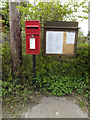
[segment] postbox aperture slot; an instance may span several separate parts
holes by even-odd
[[[38,27],[27,27],[27,29],[38,29]]]

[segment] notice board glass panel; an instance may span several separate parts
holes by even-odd
[[[63,54],[63,33],[65,32],[61,31],[46,31],[46,53],[49,54]]]
[[[67,32],[66,44],[74,44],[75,42],[75,32]]]

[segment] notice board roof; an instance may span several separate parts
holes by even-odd
[[[58,29],[58,28],[61,29],[79,29],[78,26],[78,22],[74,22],[68,21],[70,22],[62,21],[46,21],[44,24],[44,28],[49,29],[55,29],[53,28]]]

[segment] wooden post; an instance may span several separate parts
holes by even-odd
[[[21,26],[20,28],[21,22],[21,17],[20,13],[17,9],[16,6],[21,4],[19,3],[21,2],[11,2],[11,0],[9,0],[9,12],[10,26],[10,42],[11,52],[12,66],[12,72],[13,78],[15,76],[19,76],[17,75],[17,71],[18,71],[20,66],[22,62],[22,46],[21,31]]]

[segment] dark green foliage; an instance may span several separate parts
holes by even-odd
[[[4,32],[8,33],[9,31],[9,2],[5,1],[7,2],[4,2],[4,4],[5,8],[3,9],[2,10],[1,17],[2,15],[3,24],[4,28]]]
[[[6,79],[8,76],[11,76],[11,60],[10,47],[9,43],[5,43],[3,44],[2,45],[2,71],[3,77],[2,75],[3,79]],[[5,77],[6,78],[4,78],[4,77]]]
[[[51,93],[55,94],[53,95],[61,96],[72,93],[74,90],[81,94],[82,94],[85,89],[87,88],[88,78],[88,45],[86,44],[79,44],[77,50],[77,56],[75,57],[67,57],[61,56],[63,57],[51,56],[46,56],[42,57],[38,56],[37,65],[37,81],[38,87],[40,87],[43,91],[43,88],[50,92]]]
[[[5,8],[3,8],[0,14],[2,18],[3,28],[4,33],[9,33],[9,2],[8,1],[4,1],[2,2]],[[27,5],[27,3],[23,2],[21,2],[21,6],[24,7],[28,6]],[[22,21],[23,23],[23,20]]]
[[[2,54],[3,62],[2,66],[3,76],[3,84],[2,82],[3,90],[3,97],[10,96],[11,94],[13,95],[22,94],[25,89],[32,91],[34,86],[35,86],[39,89],[38,90],[42,91],[46,90],[47,92],[57,96],[63,96],[68,94],[72,94],[73,91],[75,91],[78,93],[84,95],[87,99],[89,95],[89,89],[87,85],[88,81],[89,83],[88,76],[88,45],[86,44],[82,44],[78,45],[77,50],[77,56],[75,57],[67,57],[61,56],[63,57],[55,56],[43,56],[41,51],[40,55],[37,56],[36,73],[36,84],[33,84],[32,73],[32,55],[26,55],[25,50],[25,44],[23,44],[23,58],[21,70],[20,70],[21,72],[17,78],[13,79],[11,75],[11,63],[10,50],[10,46],[6,43],[7,44],[3,44]]]
[[[51,85],[50,86],[48,89],[52,91],[52,93],[58,96],[63,96],[69,94],[70,94],[74,91],[73,90],[79,89],[79,88],[84,86],[84,84],[83,79],[79,78],[75,77],[77,78],[69,77],[70,76],[65,77],[67,76],[63,77],[65,76],[62,77],[55,80],[57,81],[53,81],[55,82]]]
[[[82,76],[87,76],[88,72],[88,44],[80,44],[79,46],[78,44],[77,54],[76,58],[72,58],[62,57],[62,60],[63,62],[61,66],[62,73],[65,75],[66,74],[73,76],[79,76],[84,77]]]
[[[20,67],[20,71],[21,72],[17,71],[17,75],[19,75],[17,77],[13,79],[12,75],[11,74],[11,60],[10,47],[9,43],[3,43],[2,48],[2,82],[3,80],[2,85],[2,94],[3,92],[2,96],[5,97],[11,97],[9,96],[14,95],[16,96],[18,94],[22,94],[23,91],[25,91],[23,90],[27,88],[28,91],[29,87],[31,89],[33,88],[29,86],[32,84],[32,83],[31,78],[32,80],[32,74],[31,65],[32,67],[30,60],[31,62],[31,57],[26,55],[27,54],[23,54],[23,59],[22,64],[23,62],[21,69]]]

